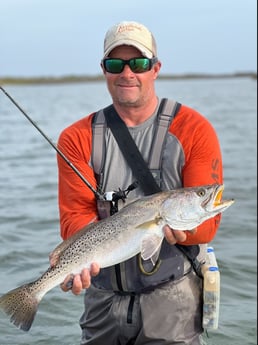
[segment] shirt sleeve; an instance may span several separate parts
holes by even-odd
[[[96,198],[94,194],[86,184],[73,170],[65,161],[65,160],[58,155],[57,157],[58,171],[58,196],[60,219],[60,230],[62,238],[66,239],[93,221],[97,220]],[[91,131],[91,121],[92,115],[77,122],[64,130],[61,134],[58,141],[58,148],[63,152],[66,157],[91,185],[96,190],[96,182],[93,170],[90,165],[91,147],[91,140],[92,136]]]
[[[214,128],[206,118],[194,110],[185,106],[182,106],[170,129],[180,142],[184,152],[185,159],[184,166],[182,170],[182,182],[184,187],[207,185],[216,183],[221,184],[223,183],[222,155],[218,138]],[[214,237],[218,229],[222,215],[220,214],[206,221],[197,228],[197,232],[193,234],[187,232],[187,240],[180,244],[187,245],[206,243],[210,242]]]

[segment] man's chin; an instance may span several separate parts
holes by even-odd
[[[135,98],[131,97],[119,97],[117,100],[119,105],[125,107],[136,107],[140,106],[140,104],[139,99],[134,97]]]

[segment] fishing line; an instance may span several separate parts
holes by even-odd
[[[97,199],[101,200],[105,199],[103,195],[93,188],[92,186],[87,180],[80,172],[68,159],[61,150],[58,149],[58,148],[50,139],[37,125],[29,116],[18,104],[7,92],[1,85],[0,88],[3,92],[9,99],[20,111],[29,121],[39,132],[55,150],[62,158],[72,169],[81,179],[90,189],[95,195]]]

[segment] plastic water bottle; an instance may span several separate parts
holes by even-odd
[[[203,320],[202,324],[204,329],[212,329],[214,330],[218,328],[219,311],[220,297],[220,274],[215,255],[213,247],[207,247],[206,260],[202,267],[202,272],[204,281],[203,292]]]

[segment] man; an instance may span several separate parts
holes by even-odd
[[[161,250],[162,265],[154,271],[146,271],[136,257],[113,267],[99,270],[98,264],[93,262],[90,272],[85,269],[73,278],[72,292],[77,295],[85,288],[85,311],[81,318],[82,338],[81,344],[104,345],[184,344],[200,345],[202,331],[202,280],[196,273],[185,252],[191,252],[214,239],[220,220],[220,215],[205,222],[193,231],[175,231],[165,225],[164,231],[166,239]],[[157,115],[161,99],[156,95],[155,82],[159,74],[161,63],[158,58],[155,40],[151,32],[142,24],[134,22],[121,22],[107,31],[104,43],[104,54],[101,65],[113,103],[114,109],[126,125],[145,161],[148,162],[151,151],[155,128],[157,127]],[[220,148],[216,134],[210,123],[201,115],[191,108],[181,105],[178,110],[168,129],[161,157],[161,190],[217,183],[222,183],[222,162]],[[74,123],[62,132],[59,139],[59,146],[69,159],[92,184],[94,188],[101,186],[103,192],[124,190],[136,180],[109,127],[105,130],[104,139],[105,147],[104,164],[101,181],[96,179],[97,174],[94,170],[93,130],[98,111]],[[61,232],[63,239],[68,238],[91,222],[98,221],[97,201],[94,195],[62,159],[58,158],[59,176],[59,200]],[[131,199],[143,195],[143,190],[141,185],[127,195]],[[67,284],[72,277],[68,277],[61,286],[64,291],[70,290]]]

